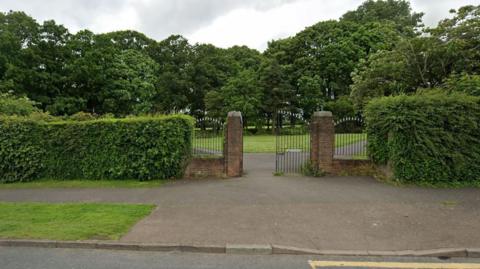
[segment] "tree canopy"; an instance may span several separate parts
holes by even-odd
[[[453,18],[443,20],[434,28],[426,29],[424,36],[408,37],[402,37],[391,50],[384,50],[371,54],[366,60],[362,60],[359,66],[352,75],[353,80],[351,96],[358,109],[362,108],[364,104],[374,97],[404,93],[415,93],[419,89],[447,88],[452,89],[461,87],[464,92],[477,92],[470,87],[467,91],[466,84],[475,83],[480,70],[480,53],[478,49],[480,45],[480,6],[466,6],[456,11],[452,9]],[[457,87],[453,84],[462,84],[465,86]]]
[[[335,114],[348,116],[361,111],[365,103],[378,96],[415,93],[420,89],[438,89],[479,95],[480,49],[480,6],[466,6],[452,12],[452,17],[441,21],[435,28],[424,28],[422,21],[423,14],[414,12],[407,0],[367,0],[357,8],[344,14],[340,19],[319,22],[290,37],[270,41],[264,53],[241,45],[225,49],[209,44],[192,44],[184,36],[172,35],[163,40],[156,41],[139,32],[129,30],[98,34],[85,30],[74,33],[51,19],[40,23],[21,11],[0,12],[0,93],[19,100],[31,100],[37,108],[55,115],[72,115],[80,112],[100,114],[112,113],[120,117],[133,114],[183,112],[199,117],[209,116],[223,118],[228,110],[241,110],[250,124],[263,124],[275,121],[275,111],[284,110],[302,113],[307,117],[317,109],[332,109]]]

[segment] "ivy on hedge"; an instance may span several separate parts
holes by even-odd
[[[405,182],[435,184],[450,184],[480,181],[480,98],[457,93],[449,94],[435,92],[408,96],[404,95],[393,97],[385,97],[372,100],[365,108],[365,115],[368,137],[368,150],[373,161],[380,164],[385,164],[389,162],[392,167],[395,178]]]
[[[121,119],[104,119],[85,121],[66,121],[48,122],[19,117],[0,117],[0,182],[10,182],[27,181],[44,178],[61,180],[76,179],[132,179],[145,180],[175,178],[181,177],[191,151],[191,141],[193,130],[193,120],[190,116],[176,115],[170,116],[140,117]]]

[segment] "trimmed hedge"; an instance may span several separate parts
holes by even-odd
[[[27,181],[44,178],[61,180],[76,179],[136,179],[143,180],[177,178],[182,176],[187,161],[191,152],[191,139],[193,131],[193,120],[190,116],[174,115],[170,116],[140,117],[123,119],[104,119],[88,121],[69,121],[47,122],[18,117],[0,117],[0,182],[10,182]]]
[[[461,94],[452,94],[448,95],[435,92],[409,96],[404,95],[393,97],[386,97],[372,100],[365,108],[365,115],[368,137],[368,151],[373,161],[379,164],[390,163],[395,178],[402,181],[412,183],[441,184],[451,184],[475,182],[480,182],[480,98]]]

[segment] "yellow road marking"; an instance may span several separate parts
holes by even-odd
[[[358,262],[336,261],[309,261],[310,266],[314,269],[325,267],[349,267],[372,268],[379,268],[402,269],[480,269],[480,263],[474,264],[476,263],[413,263],[391,262]]]

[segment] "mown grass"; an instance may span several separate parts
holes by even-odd
[[[0,202],[0,238],[23,239],[75,240],[116,240],[128,232],[131,227],[141,219],[150,214],[155,205],[129,204],[98,204],[94,203],[68,204],[26,203],[12,203]]]
[[[165,180],[139,181],[137,180],[50,180],[39,180],[28,182],[20,182],[8,183],[0,184],[0,189],[12,189],[45,188],[141,188],[145,187],[146,188],[157,187],[162,185],[167,181]]]
[[[272,153],[276,152],[276,135],[244,135],[244,153]],[[282,148],[301,149],[305,150],[309,148],[309,140],[308,135],[283,135],[285,136],[280,136]],[[345,146],[367,139],[366,134],[336,134],[335,145],[337,147]],[[214,137],[212,138],[195,138],[194,144],[201,148],[206,149],[221,151],[222,137]]]

